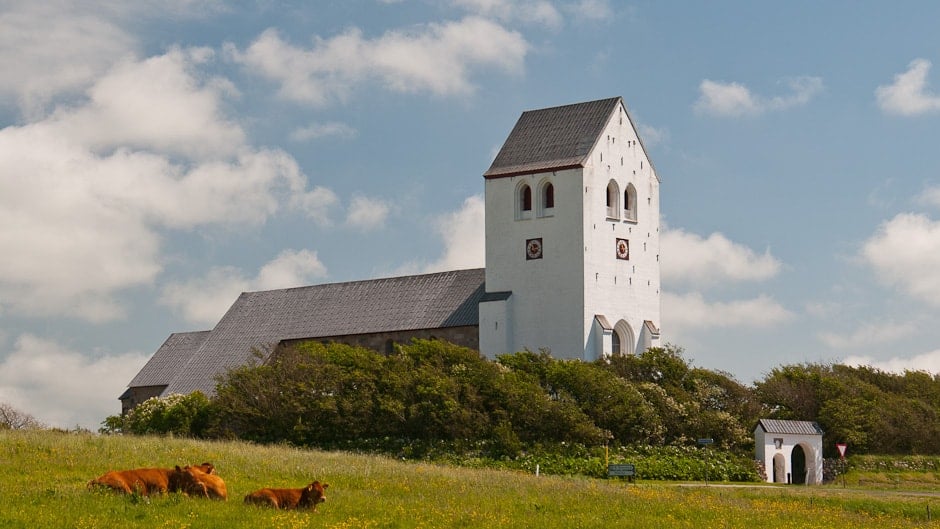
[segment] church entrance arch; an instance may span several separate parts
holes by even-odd
[[[614,348],[612,352],[616,355],[631,355],[635,354],[635,346],[636,342],[635,335],[630,325],[624,320],[620,320],[614,327],[612,336],[617,338],[613,342]]]

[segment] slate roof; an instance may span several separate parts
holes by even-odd
[[[818,435],[823,435],[823,431],[818,423],[810,421],[778,420],[765,419],[758,420],[758,426],[762,428],[766,433],[779,434]]]
[[[176,375],[181,365],[185,364],[199,349],[209,336],[210,331],[199,331],[195,332],[172,333],[128,385],[132,387],[168,385]]]
[[[489,169],[483,175],[488,178],[526,174],[583,166],[617,106],[623,104],[621,96],[607,99],[523,112]]]
[[[197,390],[213,395],[217,377],[230,368],[247,364],[252,358],[253,350],[270,348],[283,340],[479,325],[478,303],[484,294],[484,268],[351,282],[326,284],[286,289],[242,293],[198,348],[185,363],[178,364],[174,376],[162,394],[187,393]],[[174,358],[184,356],[183,351],[177,351]],[[134,380],[142,379],[143,371]]]

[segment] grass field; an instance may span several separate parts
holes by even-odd
[[[686,527],[694,528],[797,527],[842,527],[865,528],[940,527],[940,522],[928,522],[928,506],[940,519],[940,499],[922,489],[906,491],[896,483],[883,487],[787,487],[767,486],[727,487],[713,484],[709,487],[643,482],[633,485],[618,481],[528,475],[521,473],[465,469],[397,461],[385,458],[252,445],[246,443],[35,432],[0,431],[0,527],[61,528],[281,528],[529,527],[533,528]],[[195,463],[211,460],[227,483],[230,499],[226,503],[172,495],[147,499],[86,489],[86,482],[108,470]],[[327,499],[317,513],[277,511],[243,505],[242,496],[259,487],[300,487],[315,479],[329,483]]]

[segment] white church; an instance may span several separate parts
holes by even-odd
[[[296,341],[312,340],[360,345],[388,353],[413,338],[436,338],[473,348],[488,357],[524,350],[546,350],[556,357],[590,361],[611,355],[632,354],[660,344],[660,229],[659,178],[621,97],[523,112],[489,169],[484,172],[485,204],[486,268],[242,293],[212,330],[172,333],[132,381],[120,399],[125,412],[150,397],[198,390],[212,396],[217,376],[252,359],[254,350],[271,351]]]

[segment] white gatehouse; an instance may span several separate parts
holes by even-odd
[[[754,430],[756,459],[762,463],[766,472],[766,481],[770,483],[803,484],[822,484],[823,472],[822,442],[823,432],[817,422],[805,421],[760,419]]]

